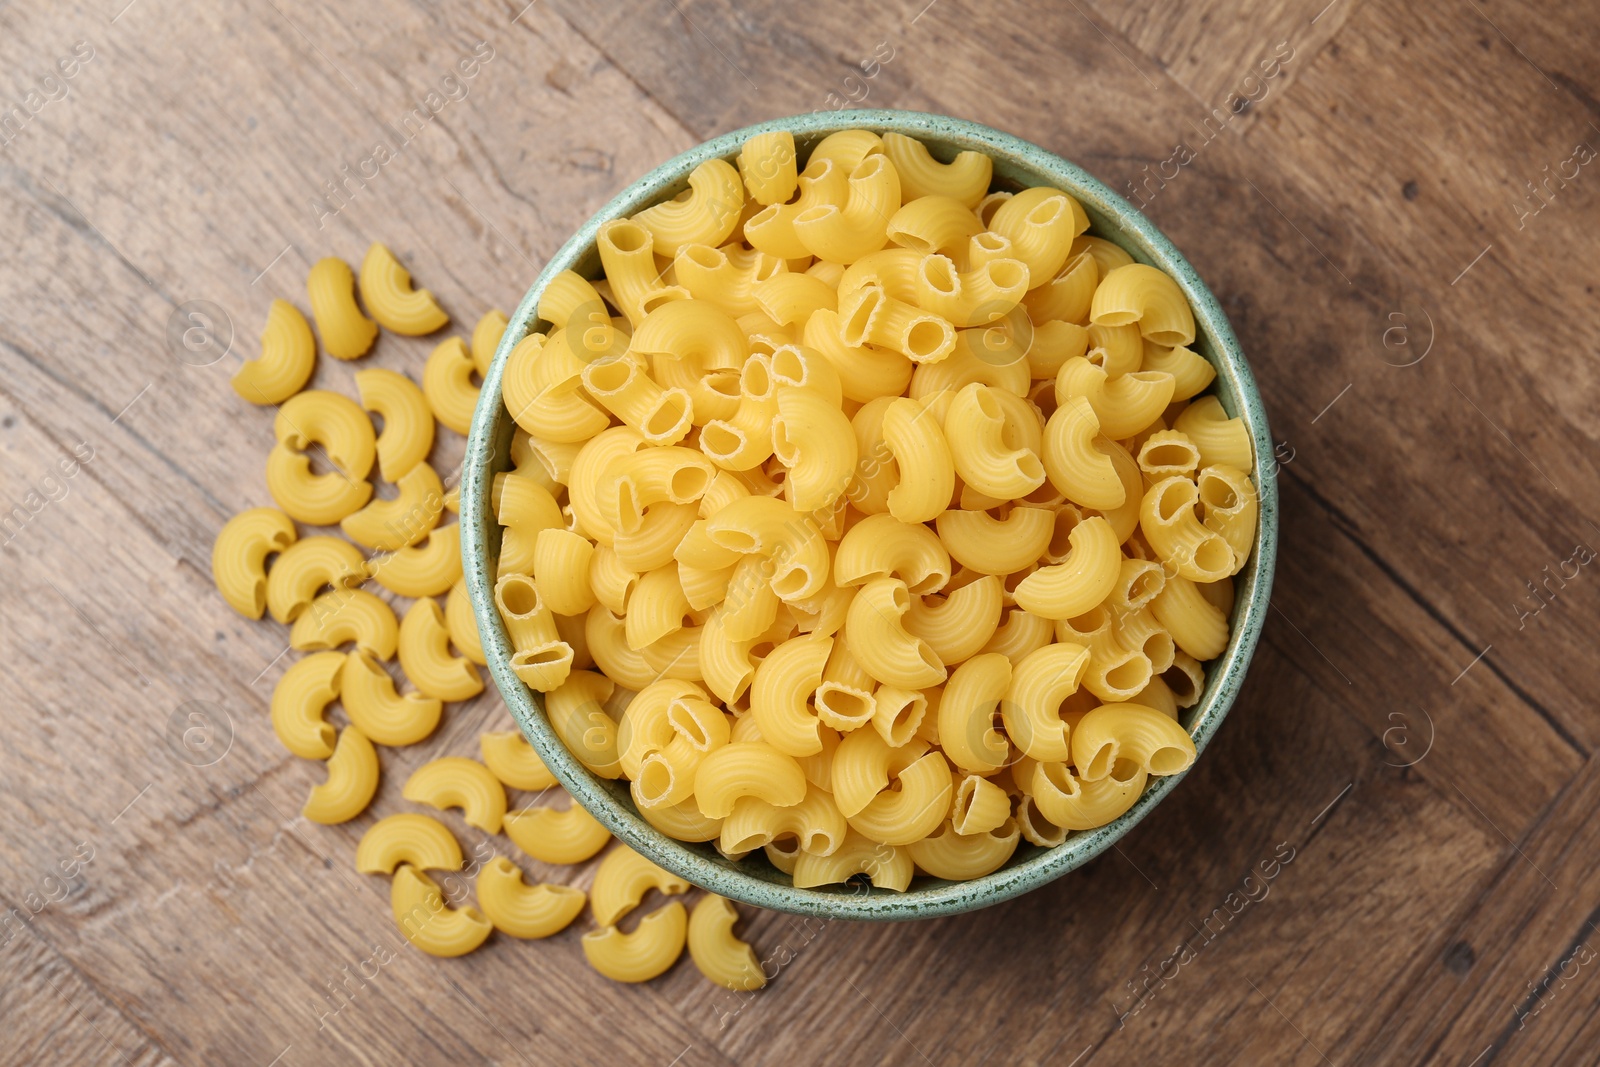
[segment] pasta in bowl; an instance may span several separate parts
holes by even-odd
[[[1158,803],[1193,764],[1231,705],[1263,625],[1275,556],[1277,511],[1266,419],[1249,369],[1217,301],[1150,221],[1077,167],[1026,142],[977,124],[909,112],[859,111],[783,119],[710,140],[628,187],[555,255],[509,322],[472,423],[460,502],[465,573],[492,675],[534,750],[598,822],[661,867],[721,895],[781,911],[856,919],[914,919],[972,910],[1030,890],[1100,854]]]

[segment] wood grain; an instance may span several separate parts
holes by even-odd
[[[1593,829],[1600,578],[1547,581],[1578,544],[1600,547],[1596,270],[1587,242],[1600,218],[1595,167],[1549,182],[1579,144],[1600,148],[1600,75],[1592,14],[1581,4],[1249,0],[1245,5],[941,0],[884,6],[514,1],[457,6],[104,0],[82,5],[0,4],[1,97],[41,105],[0,135],[0,515],[24,507],[0,551],[0,910],[0,1063],[1139,1063],[1592,1063],[1599,1034]],[[1009,129],[1071,158],[1142,203],[1220,296],[1253,362],[1282,451],[1283,544],[1271,619],[1243,695],[1195,772],[1111,854],[1040,891],[974,915],[906,926],[824,923],[750,912],[746,931],[779,976],[754,998],[722,994],[685,962],[644,988],[608,984],[585,965],[577,927],[540,944],[497,939],[462,961],[434,961],[405,946],[388,914],[386,881],[354,873],[355,841],[377,815],[410,807],[398,794],[410,770],[510,722],[493,693],[450,709],[435,738],[390,752],[373,811],[344,828],[316,827],[296,815],[320,769],[282,753],[266,719],[268,693],[287,665],[284,628],[238,619],[210,588],[209,546],[229,514],[268,500],[262,473],[273,413],[238,403],[226,381],[279,297],[301,304],[310,263],[385,240],[467,331],[486,308],[509,309],[565,237],[630,179],[704,138],[746,122],[849,102],[947,112]],[[220,308],[233,346],[216,364],[185,363],[167,336],[178,307],[202,299]],[[503,850],[536,878],[587,885],[593,870],[545,868],[445,814],[467,850]],[[417,373],[434,341],[385,336],[369,362]],[[350,393],[352,367],[322,361],[314,384]],[[397,150],[374,176],[349,180],[380,141]],[[482,44],[493,51],[469,80],[445,81]],[[1271,78],[1245,83],[1284,43],[1293,51]],[[445,433],[432,460],[452,470],[462,442]],[[882,45],[893,54],[868,77],[859,64]],[[1194,158],[1154,180],[1181,142]],[[1201,947],[1173,973],[1179,942]],[[1259,97],[1228,116],[1230,93]]]

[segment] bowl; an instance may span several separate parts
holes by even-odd
[[[528,741],[574,798],[619,839],[660,866],[714,893],[760,907],[828,919],[905,920],[950,915],[992,905],[1037,888],[1096,857],[1129,831],[1175,788],[1183,774],[1156,779],[1130,810],[1104,828],[1072,834],[1062,845],[1047,849],[1023,842],[1005,868],[966,883],[920,877],[903,893],[851,885],[798,889],[758,851],[736,865],[707,844],[687,844],[668,837],[638,816],[626,784],[595,776],[570,755],[546,719],[540,694],[527,689],[510,667],[512,648],[494,602],[493,587],[501,533],[490,504],[493,476],[508,467],[513,425],[502,400],[502,377],[509,353],[518,341],[541,324],[536,309],[541,293],[553,275],[570,268],[590,278],[600,273],[595,234],[604,222],[633,213],[684,190],[691,170],[709,158],[733,159],[748,136],[785,128],[794,134],[801,159],[822,136],[852,127],[897,132],[924,140],[936,158],[948,160],[961,150],[979,150],[993,157],[996,187],[1055,186],[1079,198],[1091,222],[1090,232],[1119,244],[1137,260],[1162,268],[1176,280],[1193,307],[1197,329],[1195,348],[1218,370],[1212,390],[1230,415],[1243,417],[1257,456],[1252,474],[1261,498],[1254,554],[1236,577],[1231,639],[1223,655],[1210,663],[1202,698],[1181,717],[1203,753],[1238,693],[1267,614],[1278,530],[1276,485],[1270,468],[1274,451],[1259,391],[1220,304],[1180,253],[1148,218],[1079,167],[1025,140],[970,121],[932,114],[877,109],[816,113],[767,122],[718,136],[656,168],[627,188],[580,228],[550,260],[515,311],[482,387],[464,459],[460,515],[465,575],[492,677]]]

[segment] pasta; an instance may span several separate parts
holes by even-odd
[[[307,608],[318,593],[328,586],[336,590],[358,588],[367,576],[366,561],[361,552],[347,541],[329,536],[313,536],[298,540],[284,550],[267,573],[266,594],[267,609],[274,620],[280,623],[293,622]]]
[[[234,610],[249,618],[259,619],[268,605],[268,582],[266,559],[269,555],[284,553],[296,543],[297,533],[292,520],[282,512],[272,508],[253,508],[237,514],[226,523],[214,542],[212,556],[213,579],[219,591]]]
[[[363,300],[372,316],[382,327],[403,335],[420,336],[434,332],[449,323],[449,317],[438,305],[430,291],[413,289],[409,273],[382,243],[374,243],[368,249],[360,270],[359,285]]]
[[[804,889],[865,877],[880,889],[903,890],[917,873],[954,880],[982,877],[1009,862],[1021,842],[1049,848],[1127,812],[1151,778],[1181,772],[1194,758],[1184,721],[1231,636],[1232,580],[1253,552],[1260,511],[1251,434],[1206,391],[1217,372],[1197,350],[1197,323],[1181,283],[1092,234],[1083,205],[1062,189],[992,190],[993,162],[981,151],[936,158],[915,138],[856,130],[831,135],[806,152],[783,130],[752,137],[734,159],[699,164],[678,196],[602,226],[595,241],[603,278],[561,272],[540,293],[536,329],[507,354],[503,398],[518,427],[491,501],[503,531],[494,591],[518,675],[545,698],[552,730],[592,775],[625,781],[637,812],[669,837],[711,844],[732,863],[760,855]],[[626,935],[614,925],[635,900],[602,873],[586,953],[613,976],[645,977],[669,966],[683,945],[669,906]],[[401,638],[402,664],[427,693],[431,668],[482,661],[458,583],[446,604],[413,607]],[[578,807],[512,813],[505,828],[532,856],[581,860],[602,849],[610,834]],[[759,982],[726,904],[702,903],[687,935],[700,969],[732,989]],[[547,789],[554,779],[515,731],[482,738],[485,761],[508,785]],[[667,876],[620,848],[601,869],[634,865],[630,886]],[[412,613],[435,662],[412,669]],[[463,411],[476,391],[463,368],[454,372]]]
[[[235,392],[248,402],[261,405],[282,403],[301,389],[311,377],[316,365],[316,341],[301,311],[282,299],[272,301],[261,339],[261,355],[256,359],[245,362],[230,380]]]
[[[478,387],[472,380],[476,367],[466,343],[459,337],[447,339],[434,348],[424,367],[422,390],[436,419],[451,430],[464,435],[468,432],[478,396]]]
[[[385,425],[375,445],[381,474],[385,481],[398,483],[401,477],[427,458],[434,440],[434,421],[428,402],[419,387],[404,375],[381,367],[356,372],[355,380],[363,409],[381,416]]]
[[[352,541],[379,552],[391,552],[417,544],[436,525],[443,510],[443,486],[436,472],[426,462],[418,462],[396,480],[397,495],[390,499],[376,498],[363,508],[340,521],[340,528]]]
[[[735,991],[750,991],[764,987],[767,981],[759,960],[751,946],[734,935],[733,931],[740,915],[726,898],[708,893],[698,901],[690,914],[686,936],[689,953],[698,970],[714,983]]]
[[[358,651],[347,655],[340,679],[341,700],[350,719],[373,741],[387,746],[403,746],[418,743],[431,735],[439,723],[442,713],[442,700],[420,692],[399,693],[389,672],[367,652]]]
[[[290,638],[291,647],[304,651],[332,650],[348,642],[354,643],[358,649],[383,661],[394,657],[398,642],[398,622],[388,604],[365,590],[340,588],[318,595],[293,623]]]
[[[669,895],[683,894],[690,888],[689,883],[655,865],[625,845],[619,845],[608,853],[596,870],[590,894],[590,905],[596,922],[603,926],[612,926],[639,905],[645,893],[652,888]]]
[[[325,781],[313,787],[302,810],[302,815],[311,821],[329,825],[344,823],[354,818],[366,809],[377,789],[380,769],[378,757],[372,744],[358,728],[350,726],[340,731],[337,742],[326,762],[328,775]]]
[[[427,954],[446,958],[464,955],[479,947],[495,928],[476,907],[453,908],[447,905],[439,888],[430,878],[409,864],[401,864],[395,872],[391,884],[391,908],[396,922],[409,942]]]
[[[538,939],[548,937],[564,929],[574,921],[583,908],[586,898],[583,891],[565,886],[548,884],[530,885],[525,883],[522,871],[506,857],[497,856],[480,870],[475,884],[477,900],[483,913],[496,930],[521,939]]]
[[[418,870],[433,869],[459,871],[464,863],[459,843],[449,829],[432,817],[415,813],[399,813],[378,820],[363,835],[358,845],[355,862],[357,870],[363,873],[394,874],[399,864],[408,864]]]
[[[378,334],[378,324],[362,313],[355,300],[355,277],[347,263],[335,257],[327,257],[314,264],[307,281],[307,289],[318,333],[328,354],[339,360],[352,360],[367,354]]]
[[[303,658],[290,667],[275,686],[271,701],[271,718],[275,734],[290,752],[301,758],[327,760],[333,753],[337,729],[324,718],[328,705],[339,696],[341,674],[347,657],[337,652],[319,652]]]
[[[647,981],[665,972],[681,955],[685,945],[688,921],[687,913],[681,903],[674,901],[644,917],[634,932],[624,933],[612,925],[583,935],[582,945],[585,956],[594,969],[612,980],[631,983]]]
[[[435,759],[415,770],[407,781],[402,793],[405,799],[428,804],[441,810],[452,807],[460,807],[468,824],[489,833],[499,833],[506,815],[507,803],[504,788],[483,764],[467,758],[447,756]]]
[[[449,634],[439,604],[429,596],[415,601],[400,624],[397,649],[400,663],[406,675],[421,692],[443,701],[465,700],[483,691],[484,685],[475,666],[468,659],[450,655]]]

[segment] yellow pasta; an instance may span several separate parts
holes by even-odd
[[[338,652],[318,652],[294,663],[274,687],[271,703],[271,718],[275,734],[290,752],[303,758],[325,760],[333,754],[336,730],[324,717],[328,706],[340,694],[340,680],[346,657]]]
[[[723,897],[707,894],[698,901],[690,914],[686,935],[688,949],[692,960],[703,975],[716,984],[735,991],[750,991],[764,987],[767,980],[755,951],[749,944],[737,938],[733,931],[739,916],[732,903]]]
[[[992,161],[986,154],[974,151],[960,151],[948,163],[935,160],[924,143],[914,138],[890,131],[882,136],[883,150],[895,167],[901,178],[903,197],[909,202],[928,196],[945,196],[956,200],[969,209],[974,209],[988,192],[992,174]]]
[[[669,896],[686,893],[691,888],[687,881],[662,869],[625,845],[618,845],[605,856],[596,870],[590,893],[590,905],[596,922],[603,926],[612,926],[637,907],[648,890],[653,889]]]
[[[283,511],[298,521],[314,525],[334,525],[363,506],[372,495],[371,483],[338,470],[322,474],[312,473],[310,456],[279,443],[269,452],[266,470],[266,482],[270,494]]]
[[[767,743],[758,741],[735,741],[713,750],[700,763],[695,779],[694,797],[700,810],[707,818],[727,818],[739,797],[752,796],[780,807],[799,803],[805,796],[806,784],[803,772],[795,760]]]
[[[914,871],[914,864],[907,849],[873,841],[858,832],[850,831],[841,847],[826,857],[803,851],[799,854],[792,875],[796,888],[813,888],[824,885],[842,883],[857,875],[864,875],[878,888],[902,891],[909,887]]]
[[[309,820],[327,825],[341,824],[354,818],[366,809],[376,791],[380,772],[378,756],[372,744],[357,728],[350,726],[341,730],[331,755],[326,762],[328,775],[325,781],[313,787],[302,810],[302,815]]]
[[[397,924],[409,942],[427,954],[446,958],[464,955],[479,947],[495,928],[476,907],[451,908],[445,903],[441,891],[432,880],[409,864],[402,864],[395,872],[391,886],[391,908]]]
[[[510,323],[506,314],[496,309],[491,309],[482,315],[474,327],[471,337],[470,348],[475,369],[480,377],[487,375],[505,331]]]
[[[307,289],[318,333],[328,354],[339,360],[352,360],[367,354],[378,334],[378,324],[362,313],[355,300],[355,276],[346,262],[334,257],[318,260],[308,276]]]
[[[418,462],[396,481],[397,494],[393,498],[373,500],[361,509],[341,520],[340,527],[352,541],[379,552],[392,552],[418,543],[433,529],[444,509],[443,486],[436,472],[426,462]]]
[[[871,676],[881,683],[908,688],[922,688],[943,682],[947,675],[944,663],[925,640],[908,631],[904,622],[912,601],[904,581],[880,578],[867,582],[852,600],[846,622],[847,639],[851,641],[856,658]]]
[[[918,868],[934,877],[950,880],[968,880],[986,875],[1000,868],[1014,853],[1021,839],[1021,832],[1015,821],[1008,816],[1002,824],[989,830],[963,835],[956,832],[948,821],[941,827],[940,832],[908,845],[907,852]]]
[[[584,934],[582,941],[585,956],[596,971],[615,981],[634,983],[650,980],[665,972],[681,955],[685,945],[688,920],[682,903],[674,901],[644,917],[634,932],[624,933],[612,925]]]
[[[1195,321],[1187,300],[1176,282],[1168,275],[1157,268],[1144,264],[1130,263],[1108,271],[1095,291],[1091,314],[1092,322],[1108,326],[1137,324],[1142,335],[1154,344],[1169,347],[1187,346],[1195,340]]]
[[[316,341],[301,311],[282,299],[272,301],[261,339],[261,353],[258,358],[244,363],[230,381],[235,392],[249,403],[261,405],[282,403],[301,389],[311,377],[316,365]]]
[[[1051,483],[1072,502],[1088,508],[1107,509],[1120,507],[1126,501],[1126,491],[1111,457],[1107,440],[1100,433],[1099,422],[1087,400],[1081,397],[1070,397],[1060,405],[1047,422],[1044,433],[1042,458]]]
[[[447,594],[462,578],[459,523],[433,528],[421,543],[402,547],[373,559],[368,565],[370,576],[386,589],[402,596],[417,598]],[[463,647],[463,652],[471,657],[471,653]]]
[[[415,813],[398,813],[378,820],[362,836],[356,853],[355,864],[358,871],[371,874],[393,874],[401,863],[408,864],[418,870],[434,869],[452,871],[460,870],[464,862],[459,843],[449,829],[432,817]]]
[[[1088,220],[1077,201],[1064,192],[1046,187],[1023,190],[1000,205],[989,223],[990,229],[1011,240],[1013,256],[1027,266],[1031,283],[1040,284],[1053,277],[1066,261],[1074,238],[1088,228]]]
[[[798,188],[797,160],[793,136],[789,131],[772,131],[753,136],[744,143],[738,158],[738,168],[745,187],[751,198],[761,205],[782,204],[789,200]]]
[[[1187,435],[1199,450],[1202,465],[1225,465],[1240,470],[1249,470],[1252,466],[1253,452],[1249,435],[1241,418],[1228,416],[1215,396],[1206,396],[1193,401],[1174,422],[1173,428]]]
[[[383,666],[365,652],[358,651],[347,655],[340,679],[340,694],[343,705],[352,722],[370,739],[382,745],[403,746],[417,743],[429,737],[437,727],[442,713],[442,703],[437,697],[418,692],[398,693],[393,679]]]
[[[569,926],[581,912],[586,900],[585,892],[568,886],[548,884],[528,885],[521,870],[506,857],[497,856],[480,870],[475,885],[477,899],[482,912],[496,930],[521,939],[539,939],[551,936]]]
[[[368,249],[361,267],[359,281],[362,298],[373,317],[384,328],[407,336],[419,336],[434,332],[449,323],[449,318],[428,290],[413,288],[409,273],[382,243],[374,243]]]
[[[356,372],[355,379],[363,408],[380,416],[385,424],[376,441],[376,449],[380,471],[384,480],[398,483],[401,477],[426,459],[432,447],[434,436],[433,414],[421,389],[406,376],[387,369],[375,368]]]
[[[468,824],[489,833],[499,833],[506,816],[507,803],[504,787],[482,763],[463,757],[446,756],[435,759],[418,768],[408,779],[402,792],[405,799],[428,804],[441,810],[452,807],[460,807]]]
[[[290,646],[303,651],[331,650],[352,641],[359,649],[381,660],[393,659],[398,645],[398,621],[388,604],[364,590],[339,588],[317,596],[295,621],[290,634]]]
[[[293,622],[309,606],[315,596],[325,588],[352,589],[360,586],[367,578],[367,562],[357,548],[343,539],[327,536],[312,536],[297,541],[284,550],[267,573],[266,600],[268,610],[274,620],[281,623]]]
[[[260,619],[268,604],[267,556],[287,552],[297,541],[297,532],[289,516],[273,508],[252,508],[233,516],[218,534],[212,551],[212,571],[215,584],[229,605],[247,618]]]
[[[541,791],[557,784],[557,780],[519,730],[480,734],[480,748],[483,762],[500,781],[511,788],[527,791]]]
[[[478,387],[472,380],[476,368],[466,343],[459,337],[447,339],[434,348],[424,367],[422,390],[436,419],[450,429],[464,435],[468,432],[478,396]]]
[[[730,236],[740,220],[740,213],[744,203],[744,187],[737,170],[725,161],[718,159],[704,162],[695,168],[688,179],[689,189],[677,198],[646,209],[634,216],[634,221],[653,236],[655,253],[669,257],[674,256],[684,246],[693,244],[719,246]]]
[[[582,863],[597,854],[611,838],[610,832],[575,802],[565,809],[542,807],[520,809],[507,814],[503,824],[506,835],[527,855],[542,862],[556,864],[571,864]]]
[[[452,643],[463,655],[480,665],[486,665],[486,660],[471,603],[467,591],[464,578],[458,578],[451,587],[446,602],[446,620]],[[444,529],[458,529],[453,526]]]

